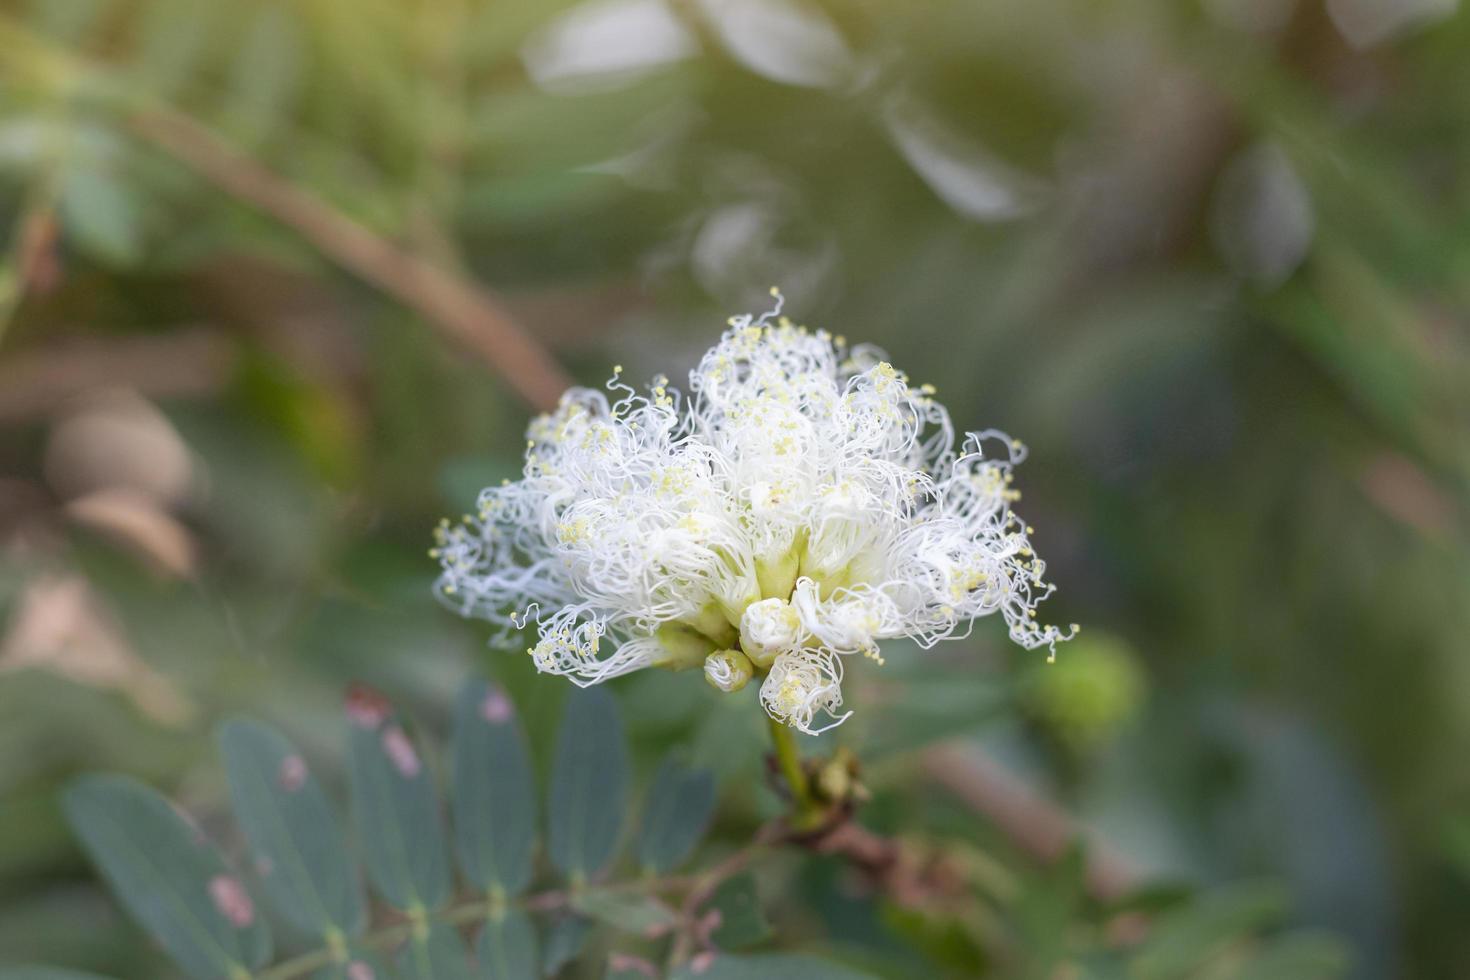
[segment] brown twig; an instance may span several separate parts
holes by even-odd
[[[686,894],[678,911],[678,927],[669,955],[670,965],[681,964],[688,959],[695,944],[707,930],[703,930],[699,915],[699,908],[707,902],[722,883],[742,871],[761,850],[790,839],[790,832],[784,821],[777,819],[763,824],[757,831],[751,842],[732,853],[699,877]]]
[[[990,821],[1025,853],[1045,862],[1058,861],[1079,838],[1087,843],[1085,878],[1090,892],[1103,901],[1118,898],[1136,885],[1139,875],[1124,859],[1057,806],[1043,798],[981,752],[956,744],[943,744],[925,751],[921,764],[926,775]]]
[[[529,404],[539,410],[551,409],[571,380],[550,354],[531,336],[487,292],[379,236],[315,196],[233,149],[210,131],[182,114],[162,109],[149,109],[132,115],[132,129],[145,140],[163,150],[207,180],[294,230],[331,260],[415,310],[450,339],[479,355]]]

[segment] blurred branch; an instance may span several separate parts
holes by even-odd
[[[986,817],[1024,852],[1044,862],[1057,861],[1079,838],[1086,842],[1086,881],[1090,892],[1098,899],[1108,900],[1120,897],[1134,886],[1139,875],[1122,857],[1094,837],[1072,817],[1022,783],[1019,779],[977,750],[956,743],[937,746],[924,752],[920,764],[928,777],[945,788],[974,811]]]
[[[59,406],[81,394],[105,387],[133,388],[151,399],[211,395],[223,388],[234,370],[238,353],[235,345],[218,329],[200,326],[176,330],[167,335],[106,339],[94,337],[50,344],[41,348],[17,352],[0,362],[0,424],[28,421],[48,415]]]
[[[293,229],[333,261],[412,308],[452,340],[479,355],[529,404],[540,411],[552,408],[571,381],[555,359],[484,290],[387,241],[319,199],[233,149],[207,129],[183,115],[163,109],[149,109],[132,116],[133,131],[215,185]]]
[[[535,409],[550,410],[572,381],[556,361],[486,290],[379,236],[314,195],[239,152],[202,125],[141,92],[134,92],[104,74],[97,89],[110,92],[122,85],[125,102],[138,107],[129,114],[132,128],[141,139],[164,151],[208,181],[294,230],[331,260],[416,311],[447,337],[473,352],[503,377],[510,387]],[[98,67],[46,42],[6,15],[0,13],[0,48],[5,48],[7,74],[52,79],[96,73]]]

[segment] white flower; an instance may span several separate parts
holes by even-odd
[[[704,667],[710,683],[729,691],[764,673],[759,699],[772,717],[811,733],[819,713],[840,722],[842,658],[858,653],[881,663],[880,641],[905,635],[925,647],[968,632],[972,620],[998,611],[1015,641],[1028,648],[1053,647],[1073,633],[1035,623],[1035,606],[1051,592],[1023,522],[1012,513],[1012,468],[1024,458],[1024,446],[995,431],[968,434],[957,449],[951,419],[927,386],[915,388],[875,350],[777,320],[778,310],[758,319],[741,315],[690,375],[687,398],[659,376],[644,395],[623,382],[618,368],[608,386],[616,401],[599,391],[572,388],[555,411],[531,423],[523,479],[483,491],[477,512],[458,526],[441,525],[434,553],[443,567],[435,592],[459,612],[518,629],[534,621],[540,638],[529,650],[538,668],[586,685],[648,666]]]
[[[771,597],[753,603],[746,608],[741,618],[739,633],[742,649],[757,667],[769,668],[778,654],[797,648],[802,628],[802,621],[796,609],[785,598]]]

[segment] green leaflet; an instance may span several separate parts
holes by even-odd
[[[575,909],[622,932],[644,935],[673,926],[677,920],[675,912],[667,905],[649,896],[625,894],[618,892],[592,889],[577,896],[572,903]]]
[[[1234,980],[1329,980],[1342,976],[1347,967],[1347,959],[1340,940],[1330,936],[1306,934],[1296,934],[1279,938],[1272,942],[1260,953],[1237,970]]]
[[[126,266],[140,259],[143,253],[146,217],[144,207],[133,185],[101,166],[89,163],[77,163],[67,168],[62,179],[60,197],[60,208],[65,234],[83,250],[104,263]]]
[[[482,891],[499,890],[510,895],[518,894],[530,880],[537,816],[535,788],[526,740],[516,717],[515,707],[503,691],[481,680],[471,680],[460,692],[454,712],[453,761],[453,813],[456,849],[463,874]]]
[[[710,771],[688,769],[669,756],[660,765],[645,806],[638,848],[639,860],[645,869],[655,873],[666,873],[686,859],[706,832],[715,802],[714,779]]]
[[[261,7],[243,28],[242,35],[234,49],[229,76],[230,95],[227,110],[234,130],[246,144],[260,143],[288,124],[302,82],[303,44],[301,28],[291,5]]]
[[[761,943],[772,935],[771,926],[761,907],[754,877],[747,871],[723,881],[711,897],[705,908],[720,911],[720,924],[711,936],[714,943],[720,949],[740,949]]]
[[[92,775],[79,778],[64,795],[63,807],[71,826],[121,902],[186,973],[201,980],[233,980],[268,961],[272,950],[270,931],[240,879],[196,828],[189,824],[167,800],[134,779],[111,775]]]
[[[552,977],[580,954],[592,931],[592,921],[578,915],[567,915],[555,921],[546,932],[542,962],[543,976]]]
[[[519,909],[507,909],[501,915],[490,917],[481,932],[476,947],[480,976],[486,980],[535,980],[539,975],[539,945],[536,930],[530,918]]]
[[[451,881],[438,800],[428,766],[389,705],[372,692],[358,691],[350,698],[348,712],[351,721],[349,777],[353,812],[360,838],[365,844],[363,856],[371,880],[384,899],[400,909],[433,908],[449,896]]]
[[[310,933],[325,934],[335,930],[350,936],[360,934],[366,917],[358,876],[348,854],[337,819],[326,796],[294,746],[277,731],[254,721],[234,720],[223,725],[217,738],[226,764],[234,812],[247,839],[267,897],[291,924]]]
[[[1186,977],[1225,945],[1238,940],[1243,934],[1280,918],[1286,907],[1285,897],[1278,887],[1245,883],[1206,896],[1180,910],[1161,918],[1154,924],[1149,937],[1133,962],[1133,972],[1139,980],[1170,980]]]
[[[396,963],[398,975],[402,980],[471,980],[474,975],[470,967],[468,952],[454,927],[441,921],[431,920],[427,931],[421,936],[413,936],[399,953]]]
[[[560,730],[552,775],[549,808],[549,853],[555,866],[572,878],[591,878],[609,862],[616,847],[626,804],[629,763],[626,741],[616,703],[607,692],[595,688],[576,691],[568,698]]]
[[[392,975],[377,954],[360,948],[349,947],[346,961],[334,964],[313,974],[313,980],[390,980]]]

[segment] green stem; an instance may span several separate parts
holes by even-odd
[[[821,808],[812,795],[810,783],[803,768],[791,727],[773,718],[767,718],[779,771],[790,789],[792,802],[792,811],[789,822],[792,828],[798,830],[810,829],[820,823],[822,816]]]

